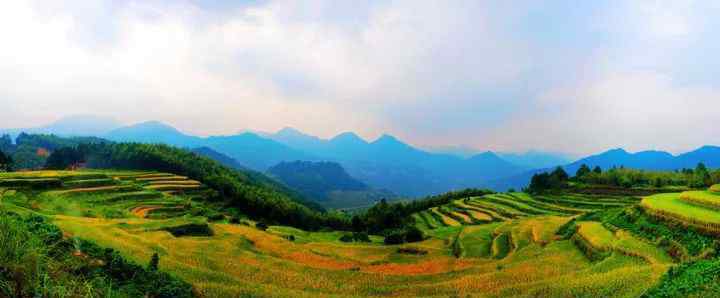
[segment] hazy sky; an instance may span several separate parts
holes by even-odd
[[[295,1],[88,1],[28,1],[3,0],[0,9],[0,128],[37,126],[72,114],[93,114],[113,117],[125,123],[159,119],[192,134],[229,134],[244,129],[275,130],[288,125],[325,138],[350,129],[369,139],[386,132],[419,146],[467,145],[482,149],[513,151],[536,149],[582,154],[618,147],[636,150],[655,148],[677,152],[703,145],[720,143],[720,19],[720,1]]]

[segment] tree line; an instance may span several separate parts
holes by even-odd
[[[614,167],[606,171],[597,166],[592,169],[585,164],[581,165],[573,177],[569,176],[561,166],[550,172],[546,172],[533,175],[527,191],[532,193],[541,192],[546,190],[567,188],[570,184],[581,185],[598,185],[627,188],[640,187],[647,187],[660,188],[674,186],[696,188],[705,188],[720,183],[720,169],[714,170],[708,169],[703,163],[699,163],[695,169],[681,169],[673,171],[649,171],[619,167]]]

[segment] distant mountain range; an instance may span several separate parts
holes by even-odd
[[[350,132],[340,134],[328,140],[305,134],[295,129],[285,128],[273,134],[244,132],[236,135],[227,136],[199,137],[185,134],[172,127],[156,121],[150,121],[116,129],[103,136],[113,141],[128,141],[150,143],[164,143],[187,148],[206,147],[228,156],[244,166],[262,172],[283,161],[331,161],[340,163],[353,176],[376,189],[386,189],[405,196],[417,197],[444,192],[448,190],[479,186],[483,180],[520,173],[528,168],[517,166],[502,159],[493,153],[487,152],[465,159],[453,155],[432,153],[415,148],[389,135],[384,135],[373,142],[369,142]]]
[[[622,149],[614,149],[595,155],[583,158],[574,162],[562,166],[570,175],[574,175],[581,165],[586,164],[592,168],[598,166],[605,170],[614,167],[622,167],[638,169],[663,171],[680,169],[685,168],[694,168],[701,162],[711,168],[720,168],[720,147],[714,146],[705,146],[696,150],[678,155],[673,155],[667,152],[661,151],[645,151],[634,153],[630,153]],[[498,189],[519,188],[526,186],[534,174],[553,170],[550,168],[543,168],[528,171],[518,175],[493,180],[488,183],[488,186]]]
[[[63,118],[44,126],[30,128],[0,129],[0,134],[8,134],[15,138],[20,132],[39,134],[53,134],[61,136],[102,136],[113,130],[122,126],[121,123],[111,118],[91,115],[77,115]]]
[[[705,162],[709,167],[720,168],[720,147],[706,146],[695,151],[675,156],[663,151],[648,151],[632,153],[617,149],[571,162],[567,158],[557,154],[533,151],[520,154],[484,152],[473,152],[467,148],[457,151],[436,149],[431,152],[413,147],[390,135],[384,135],[373,141],[368,141],[351,132],[346,132],[329,139],[313,136],[292,128],[285,128],[275,133],[251,132],[247,131],[233,135],[223,136],[201,137],[189,135],[161,122],[152,121],[121,127],[114,120],[91,116],[78,116],[63,119],[47,126],[27,129],[0,130],[0,133],[18,133],[22,131],[63,135],[93,135],[116,141],[127,141],[149,143],[163,143],[195,150],[199,153],[221,161],[232,167],[242,167],[262,172],[282,162],[303,161],[329,161],[338,163],[353,177],[374,189],[386,189],[401,196],[418,197],[469,187],[490,187],[497,190],[516,189],[526,186],[533,174],[561,165],[570,173],[574,173],[581,164],[606,168],[620,166],[651,170],[671,170],[686,167],[693,167],[699,162]]]

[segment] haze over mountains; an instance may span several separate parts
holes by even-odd
[[[163,143],[192,149],[201,154],[207,155],[232,167],[243,167],[262,172],[284,161],[328,161],[337,162],[353,177],[375,189],[385,189],[402,196],[417,197],[470,187],[489,187],[500,190],[525,187],[533,174],[561,165],[570,173],[574,173],[580,165],[599,166],[605,169],[615,166],[652,170],[669,170],[695,167],[699,161],[713,168],[720,167],[720,147],[706,146],[694,151],[676,156],[662,151],[649,151],[630,153],[619,148],[571,162],[563,155],[533,151],[522,154],[463,151],[436,149],[431,152],[413,147],[390,135],[384,135],[373,141],[368,141],[351,132],[346,132],[329,139],[320,138],[292,128],[284,128],[275,133],[245,131],[234,135],[203,137],[189,135],[161,122],[151,121],[120,127],[115,120],[92,116],[78,116],[67,118],[43,127],[24,129],[0,130],[0,133],[16,134],[22,131],[37,133],[52,133],[60,135],[93,135],[116,141],[127,141],[149,143]]]

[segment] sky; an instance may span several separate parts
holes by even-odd
[[[720,144],[720,83],[718,54],[720,49],[720,3],[714,1],[338,1],[329,0],[285,1],[116,0],[74,1],[5,0],[0,6],[0,128],[36,127],[69,115],[88,114],[110,117],[127,124],[150,120],[164,121],[188,133],[202,135],[231,134],[245,129],[272,131],[288,126],[325,138],[351,130],[370,140],[386,132],[410,143],[426,147],[463,146],[486,150],[511,151],[541,150],[580,155],[620,147],[633,151],[651,149],[684,152],[705,144]]]

